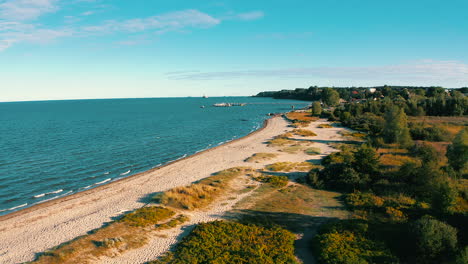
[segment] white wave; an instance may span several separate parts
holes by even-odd
[[[80,190],[85,190],[90,188],[94,185],[88,185],[88,186],[80,188]]]
[[[65,193],[51,198],[43,200],[35,204],[43,203],[51,200],[52,200],[65,196],[73,192],[74,191],[69,191]]]
[[[109,178],[107,179],[102,181],[94,184],[95,185],[97,185],[105,183],[111,181],[111,178]]]
[[[105,172],[104,175],[107,175],[111,172]]]
[[[63,189],[62,189],[48,193],[49,194],[55,194],[63,192]]]
[[[38,195],[32,196],[35,198],[39,198],[43,197],[47,195],[60,193],[63,192],[63,189],[59,189],[61,190],[58,190],[50,192],[44,193]]]
[[[122,176],[129,174],[131,171],[132,170],[128,170],[127,172],[119,174]]]
[[[26,203],[24,204],[10,208],[6,209],[0,210],[0,212],[9,211],[24,207],[28,205],[28,203]]]

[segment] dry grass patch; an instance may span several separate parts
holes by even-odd
[[[245,167],[237,167],[222,171],[212,176],[186,187],[176,187],[154,197],[156,201],[164,205],[185,210],[192,210],[205,207],[212,203],[215,199],[224,193],[229,187],[229,183],[235,178],[248,172],[252,172],[253,169]]]
[[[389,154],[385,154],[380,156],[380,161],[381,165],[386,166],[395,167],[402,166],[403,164],[411,162],[414,163],[418,162],[418,159],[417,159],[413,157],[402,155]]]
[[[255,154],[254,154],[250,157],[245,160],[247,162],[253,162],[258,163],[262,161],[269,160],[277,157],[278,155],[279,154],[271,153],[257,153]]]
[[[319,119],[320,118],[312,116],[310,112],[290,112],[286,114],[286,116],[289,120],[302,122],[309,122],[307,123],[313,122]]]
[[[278,137],[274,137],[274,138],[267,142],[268,146],[271,147],[280,146],[291,145],[296,143],[296,141],[285,138]]]
[[[188,216],[181,214],[167,222],[162,224],[156,225],[156,229],[158,230],[169,229],[173,228],[182,224],[189,221],[190,219]]]
[[[409,151],[407,149],[393,148],[379,148],[377,151],[378,154],[407,154]]]
[[[266,169],[270,171],[282,171],[286,172],[295,171],[301,171],[306,172],[304,171],[309,171],[316,166],[308,162],[277,162],[266,166]]]
[[[333,128],[333,126],[329,124],[321,124],[317,126],[319,127],[317,128]]]
[[[112,257],[128,250],[138,248],[146,245],[150,235],[148,231],[155,230],[155,225],[170,218],[175,214],[172,210],[159,206],[151,206],[138,209],[126,215],[119,220],[111,223],[104,227],[94,230],[90,234],[78,237],[73,240],[58,246],[41,254],[36,260],[30,263],[58,264],[77,263],[92,263],[96,261],[98,257],[105,256]],[[171,228],[181,223],[180,216],[168,222],[166,228]]]
[[[342,136],[359,141],[363,140],[367,135],[368,134],[357,132],[349,132],[341,131],[339,132]]]
[[[257,221],[261,223],[271,223],[278,224],[292,231],[302,232],[306,229],[311,228],[315,228],[326,219],[339,218],[341,219],[349,217],[349,213],[340,201],[340,193],[317,190],[306,185],[298,184],[291,184],[284,188],[279,189],[268,184],[265,184],[255,190],[251,196],[245,198],[237,204],[234,212],[241,219],[247,217],[248,220],[255,220],[251,217],[257,218]]]
[[[299,136],[308,137],[317,136],[317,134],[312,131],[304,129],[295,129],[291,132],[294,133],[294,134]]]

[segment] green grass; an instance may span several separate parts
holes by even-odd
[[[311,155],[317,155],[321,154],[321,152],[319,148],[315,148],[314,147],[310,148],[307,148],[305,151],[306,154]]]

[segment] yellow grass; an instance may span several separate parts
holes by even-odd
[[[390,148],[379,148],[377,152],[377,153],[388,154],[407,154],[409,151],[406,149]]]
[[[411,162],[417,162],[417,159],[414,158],[409,156],[401,155],[389,154],[385,154],[381,156],[380,157],[380,163],[385,166],[401,166],[406,163]]]
[[[291,132],[297,135],[305,137],[317,136],[317,134],[316,134],[312,131],[304,129],[295,129]]]
[[[253,171],[252,169],[245,167],[237,167],[222,171],[212,176],[186,187],[176,187],[154,197],[154,199],[164,205],[185,210],[193,210],[205,207],[213,202],[216,198],[225,193],[229,186],[229,182],[235,178],[245,173]]]
[[[119,221],[113,222],[106,226],[96,230],[92,233],[88,235],[82,236],[47,251],[31,263],[41,263],[52,264],[59,263],[63,264],[72,263],[90,263],[100,256],[112,256],[116,252],[120,252],[141,247],[147,243],[148,239],[148,234],[147,229],[152,229],[155,224],[168,219],[174,215],[174,211],[158,206],[144,207],[126,215]],[[174,227],[181,222],[172,223],[169,228]]]
[[[305,112],[290,112],[286,114],[286,117],[294,122],[294,121],[305,122],[313,122],[319,119],[320,118],[312,116],[310,112],[309,113]]]
[[[313,167],[314,169],[314,165],[308,162],[279,162],[266,166],[266,169],[270,171],[282,171],[286,172],[295,171],[310,171]]]
[[[333,126],[329,124],[321,124],[317,127],[320,128],[333,128]]]
[[[268,141],[268,146],[272,147],[273,146],[282,146],[294,144],[295,142],[296,141],[284,138],[278,138],[276,137]]]
[[[252,162],[259,163],[259,162],[272,159],[278,156],[278,154],[272,153],[258,153],[254,154],[250,157],[245,160],[247,162]]]

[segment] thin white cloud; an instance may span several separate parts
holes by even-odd
[[[83,16],[89,16],[95,14],[95,12],[93,11],[87,11],[80,14]]]
[[[457,61],[446,61],[424,60],[405,64],[382,66],[356,67],[322,67],[294,68],[271,70],[252,70],[240,71],[208,72],[172,75],[168,78],[175,80],[221,80],[243,78],[256,78],[260,77],[269,78],[280,78],[284,79],[295,78],[305,78],[309,79],[318,78],[322,79],[327,78],[337,80],[365,80],[394,81],[423,82],[427,81],[439,83],[468,83],[468,64]]]
[[[0,40],[0,52],[10,47],[15,41],[16,40],[10,40],[6,39],[4,40]]]
[[[162,34],[173,31],[184,31],[199,28],[208,28],[216,26],[226,19],[249,20],[257,19],[265,15],[260,11],[255,11],[246,13],[234,14],[229,18],[217,18],[206,13],[194,9],[171,12],[144,18],[139,18],[123,20],[108,20],[99,24],[79,27],[75,23],[82,19],[77,16],[63,16],[64,27],[48,28],[40,24],[32,22],[25,22],[28,20],[33,20],[46,13],[57,10],[56,3],[60,0],[4,0],[0,0],[0,52],[10,47],[14,44],[23,42],[32,43],[49,43],[59,38],[73,36],[77,37],[84,36],[97,36],[116,33],[126,34],[137,33]],[[135,45],[146,41],[125,40],[117,43],[121,45]],[[88,11],[80,14],[82,16],[88,16],[94,14],[94,11]],[[90,0],[79,0],[88,2]]]
[[[248,21],[257,20],[263,18],[265,15],[263,11],[248,11],[250,12],[238,13],[231,12],[226,15],[222,17],[222,20],[233,20]]]
[[[260,11],[251,11],[253,12],[240,13],[236,15],[236,19],[237,18],[241,20],[249,21],[252,20],[256,20],[264,17],[265,16],[264,12]]]
[[[35,19],[44,14],[56,11],[58,8],[56,4],[58,0],[8,0],[0,1],[0,19],[12,21],[22,21]]]
[[[82,30],[84,32],[101,34],[105,33],[122,32],[140,32],[148,30],[164,31],[164,32],[188,28],[208,28],[219,24],[221,20],[215,18],[205,13],[195,10],[186,10],[182,11],[178,11],[150,17],[125,20],[121,21],[111,20],[100,25],[83,27]]]

